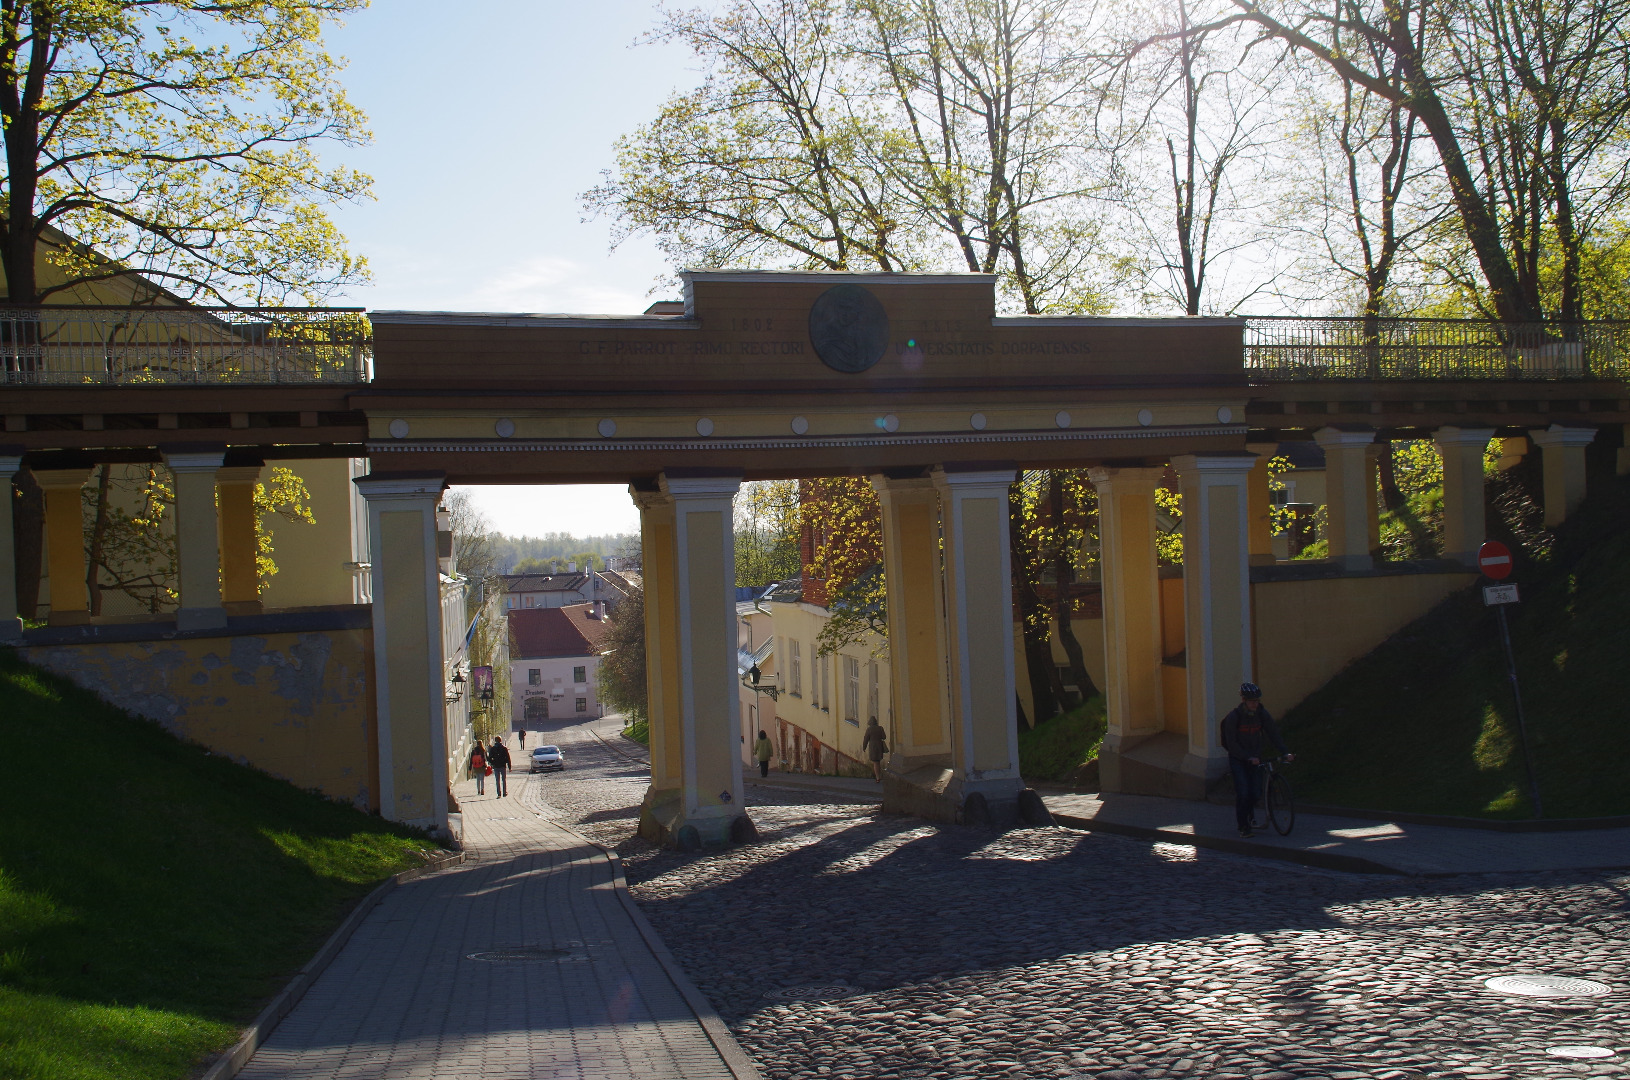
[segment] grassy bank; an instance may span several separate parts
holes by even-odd
[[[435,848],[427,838],[183,744],[153,725],[130,717],[0,649],[0,758],[10,765],[0,792],[0,1076],[10,1080],[177,1080],[237,1037],[238,1031],[310,956],[359,898],[392,873],[421,863]]]
[[[1531,817],[1514,708],[1495,616],[1475,589],[1456,595],[1354,664],[1284,717],[1286,732],[1300,758],[1294,769],[1298,793],[1306,801],[1369,808],[1505,818]],[[1621,482],[1600,484],[1584,507],[1554,535],[1502,528],[1495,513],[1490,523],[1515,550],[1522,603],[1508,609],[1527,722],[1547,818],[1630,814],[1630,732],[1625,703],[1630,697],[1630,608],[1630,487]]]
[[[626,737],[645,746],[649,747],[649,722],[645,719],[641,719],[632,722],[622,730],[621,734]]]
[[[1054,717],[1031,729],[1019,733],[1021,773],[1026,780],[1069,782],[1077,779],[1082,769],[1096,759],[1106,728],[1104,699],[1100,696],[1092,698],[1074,709]]]

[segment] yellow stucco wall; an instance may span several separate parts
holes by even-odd
[[[314,523],[290,521],[275,515],[267,515],[264,524],[272,539],[274,560],[279,572],[268,581],[260,599],[267,610],[355,603],[361,598],[354,596],[356,578],[345,564],[358,560],[353,538],[357,494],[351,478],[357,471],[349,458],[276,461],[262,470],[262,483],[270,476],[273,465],[286,467],[302,478],[310,492]]]
[[[865,760],[862,742],[867,721],[873,643],[859,644],[826,658],[826,687],[817,693],[816,639],[827,618],[824,614],[800,604],[771,603],[776,642],[777,669],[782,692],[774,707],[774,716],[799,727],[826,746],[857,760]],[[844,656],[859,661],[861,680],[858,725],[844,720]],[[876,659],[877,696],[880,722],[890,731],[891,692],[889,663],[886,656]],[[792,695],[790,644],[795,639],[800,645],[801,693]]]
[[[1359,657],[1367,653],[1410,622],[1424,614],[1451,593],[1475,580],[1476,573],[1448,573],[1347,577],[1297,581],[1259,582],[1252,585],[1255,626],[1256,682],[1264,688],[1264,702],[1278,714],[1293,707]]]
[[[30,647],[19,651],[27,661],[53,670],[122,709],[157,722],[171,733],[306,788],[349,801],[361,809],[377,809],[377,762],[373,730],[371,630],[345,629],[230,637],[204,637],[175,640]]]

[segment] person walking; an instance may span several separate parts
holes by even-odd
[[[525,752],[526,730],[522,728],[518,733],[519,746],[523,753]]]
[[[481,742],[478,738],[474,743],[469,759],[469,769],[476,782],[478,795],[484,794],[484,783],[487,766],[486,754]]]
[[[885,733],[876,717],[871,717],[863,738],[863,746],[874,771],[874,778],[881,783],[881,763],[888,750]]]
[[[511,763],[511,759],[508,749],[504,746],[500,737],[495,736],[487,752],[488,760],[493,769],[496,797],[507,797],[507,776]]]
[[[1289,753],[1272,717],[1261,704],[1261,689],[1248,681],[1240,686],[1241,704],[1226,715],[1221,722],[1221,741],[1227,753],[1235,792],[1236,821],[1240,836],[1248,838],[1253,836],[1253,819],[1255,807],[1262,797],[1262,758],[1264,739],[1272,742],[1287,763],[1294,760],[1294,754]]]
[[[765,731],[761,730],[755,744],[755,755],[759,765],[761,778],[767,777],[770,761],[773,755],[773,747]]]

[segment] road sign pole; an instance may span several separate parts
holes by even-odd
[[[1502,642],[1508,665],[1508,676],[1515,705],[1515,712],[1526,772],[1531,803],[1535,818],[1543,818],[1543,809],[1527,733],[1516,664],[1508,626],[1505,603],[1496,606]]]

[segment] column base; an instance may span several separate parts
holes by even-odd
[[[51,610],[47,617],[47,626],[71,626],[88,625],[92,622],[92,618],[88,610],[71,610],[61,611]]]
[[[976,780],[958,778],[952,769],[929,764],[907,773],[886,772],[883,781],[883,812],[899,813],[950,823],[1009,829],[1025,824],[1044,824],[1045,808],[1019,778]]]
[[[222,607],[203,607],[199,608],[179,608],[176,613],[177,630],[190,631],[216,629],[224,629],[227,625],[227,611]]]
[[[1368,553],[1360,555],[1348,555],[1331,557],[1329,561],[1344,572],[1370,571],[1374,569],[1374,557]]]
[[[1206,777],[1189,772],[1189,762],[1201,760],[1188,753],[1188,736],[1175,732],[1164,731],[1136,736],[1123,736],[1113,745],[1107,740],[1099,755],[1101,792],[1199,800],[1206,798],[1208,785]]]
[[[20,618],[14,617],[6,619],[0,619],[0,644],[20,644],[24,641],[23,632],[23,625]]]
[[[684,851],[725,848],[755,841],[758,837],[756,828],[743,808],[707,808],[703,812],[687,816],[684,809],[683,793],[677,789],[648,787],[640,809],[638,835],[662,847]]]

